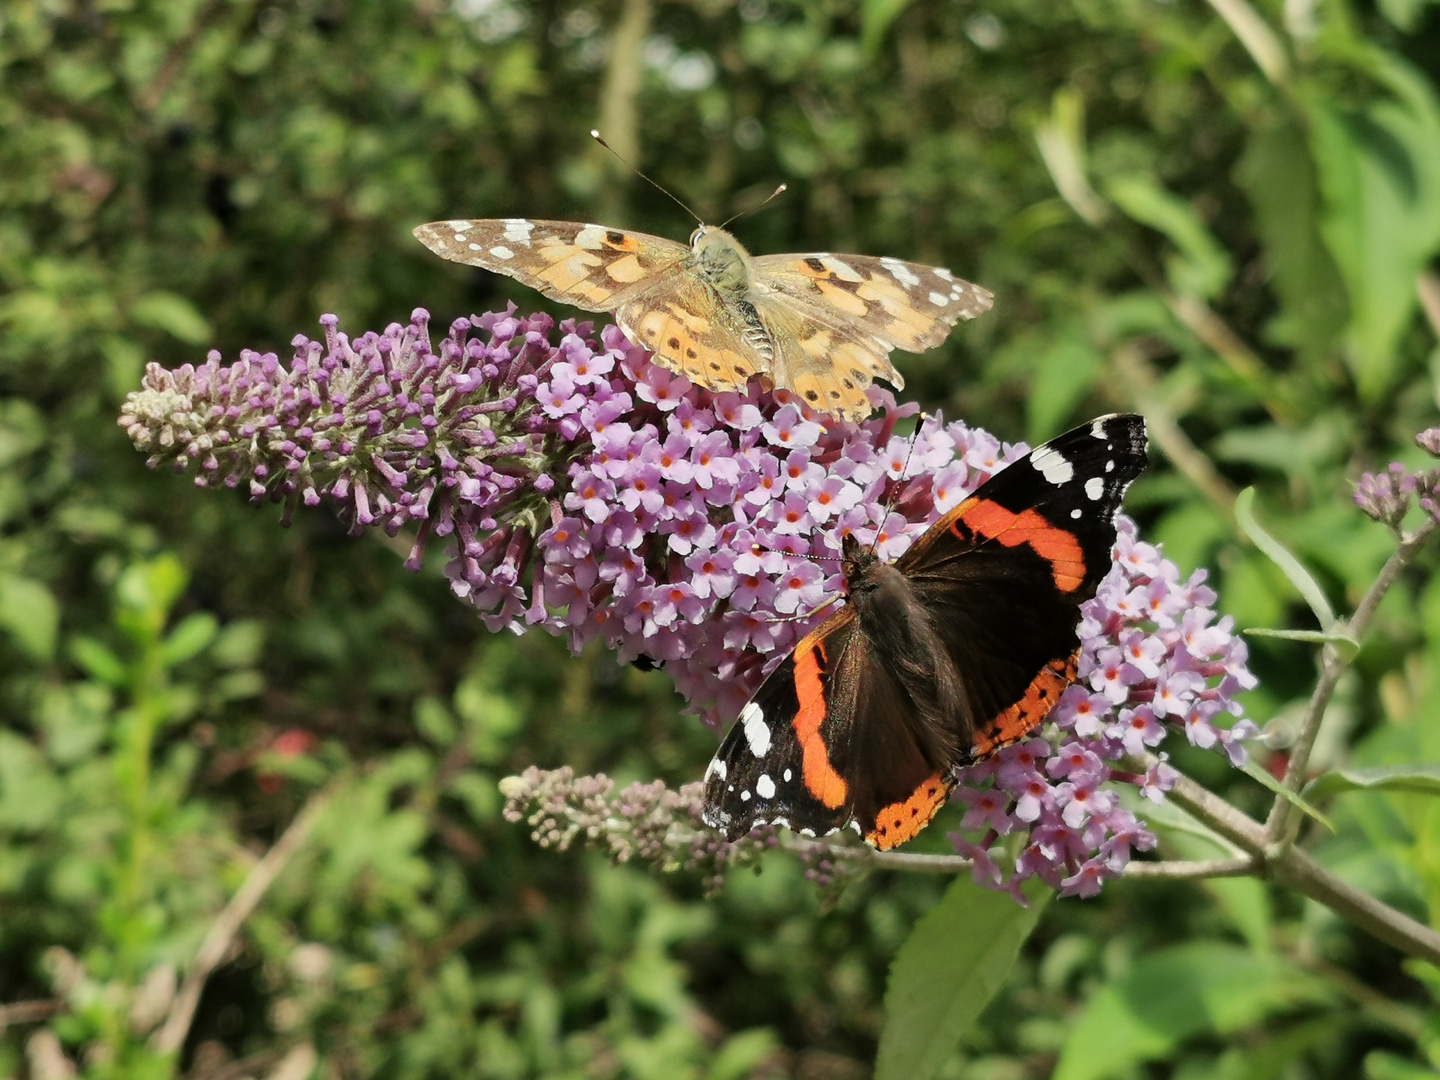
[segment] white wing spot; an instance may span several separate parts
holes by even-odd
[[[464,245],[468,240],[468,234],[466,233],[457,231],[453,237],[452,243]]]
[[[857,283],[864,280],[863,276],[850,265],[832,254],[822,254],[818,260],[840,280],[852,283]]]
[[[530,243],[530,239],[534,229],[533,223],[524,219],[503,219],[506,226],[503,236],[505,240],[528,247]]]
[[[1105,485],[1103,477],[1093,477],[1086,481],[1085,486],[1085,491],[1088,498],[1093,501],[1100,499],[1104,493]]]
[[[462,219],[460,220],[452,220],[445,223],[457,233],[463,233],[468,231],[471,226],[471,221]]]
[[[949,282],[955,281],[953,275],[947,268],[936,267],[933,271],[937,277],[944,281]]]
[[[728,769],[726,762],[722,759],[717,757],[710,762],[705,775],[705,780],[709,780],[711,776],[715,776],[722,782],[727,779]]]
[[[802,828],[798,833],[803,837],[808,837],[812,838],[816,835],[813,829],[807,828]]]
[[[792,778],[792,772],[788,767],[783,771],[782,777],[785,782],[789,782]]]
[[[767,799],[773,798],[776,790],[774,782],[768,774],[761,774],[757,780],[755,786],[757,794],[761,797]]]
[[[576,246],[588,250],[597,250],[601,248],[605,237],[608,230],[602,226],[588,224],[574,237]]]
[[[1082,516],[1082,510],[1078,507],[1072,510],[1070,515],[1072,519],[1079,520]]]
[[[1109,473],[1113,471],[1116,463],[1112,460],[1107,460],[1105,468],[1105,472]]]
[[[752,753],[757,758],[763,757],[769,750],[771,743],[771,733],[760,707],[753,700],[745,706],[740,715],[740,720],[743,726],[743,732]]]
[[[852,827],[857,835],[863,836],[859,822],[853,819],[849,823],[850,827]]]
[[[514,258],[514,252],[509,248],[503,245],[490,248],[489,253],[496,258],[503,260],[509,260]]]
[[[1056,486],[1060,486],[1070,481],[1074,474],[1073,465],[1060,453],[1052,447],[1044,446],[1033,452],[1030,459],[1032,466],[1050,483]]]
[[[1098,418],[1091,424],[1091,436],[1102,440],[1108,436],[1105,430],[1105,418]]]
[[[952,299],[959,298],[954,295],[947,295],[935,291],[931,291],[928,297],[931,303],[938,307],[946,307]]]
[[[751,798],[751,792],[747,789],[748,790],[743,790],[740,794],[741,801],[749,801]]]
[[[467,246],[469,250],[474,251],[479,251],[483,250],[483,245],[476,243],[469,243]]]
[[[920,283],[920,279],[909,267],[899,260],[886,257],[880,260],[883,267],[908,290]]]
[[[786,816],[776,816],[768,823],[773,826],[777,827],[790,828],[790,823]]]

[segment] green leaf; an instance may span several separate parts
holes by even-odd
[[[964,876],[953,881],[940,901],[917,923],[891,965],[885,1000],[885,1013],[875,1073],[876,1080],[928,1080],[954,1052],[961,1036],[1004,983],[1025,940],[1030,936],[1051,893],[1046,887],[1025,890],[1031,907],[1023,908],[1007,895],[980,887]]]
[[[1090,341],[1076,329],[1053,340],[1036,360],[1032,384],[1036,389],[1027,400],[1027,437],[1036,444],[1059,432],[1075,407],[1091,391],[1104,368],[1104,358]]]
[[[202,652],[216,639],[219,628],[217,619],[209,613],[197,612],[185,618],[165,639],[161,648],[161,660],[167,666],[172,666],[193,658]]]
[[[779,1040],[771,1028],[753,1028],[733,1034],[718,1047],[712,1060],[708,1074],[708,1080],[742,1080],[753,1075],[759,1065],[772,1055],[779,1045]]]
[[[864,0],[861,11],[861,27],[860,38],[862,49],[869,58],[877,55],[888,29],[913,0]]]
[[[1440,795],[1440,764],[1417,764],[1411,765],[1377,767],[1360,769],[1340,769],[1329,771],[1307,783],[1302,793],[1305,797],[1317,801],[1341,794],[1358,790],[1388,790],[1430,795]]]
[[[1111,178],[1105,185],[1106,194],[1127,216],[1166,235],[1179,251],[1180,258],[1167,260],[1172,285],[1181,294],[1210,298],[1222,291],[1233,275],[1229,255],[1202,222],[1190,204],[1162,187],[1151,176],[1134,174]]]
[[[1333,992],[1324,984],[1282,960],[1218,941],[1198,941],[1142,956],[1126,974],[1108,984],[1092,997],[1067,1037],[1051,1080],[1093,1080],[1132,1075],[1136,1065],[1167,1056],[1183,1039],[1206,1032],[1222,1036],[1250,1028],[1263,1028],[1268,1016],[1302,1003],[1328,1000]]]
[[[4,574],[0,579],[0,625],[24,653],[38,661],[48,661],[54,654],[60,617],[58,604],[49,589],[38,580]]]
[[[1322,209],[1315,168],[1301,128],[1289,122],[1255,129],[1235,174],[1250,200],[1263,245],[1270,286],[1281,302],[1280,311],[1266,327],[1267,338],[1278,344],[1294,346],[1311,359],[1319,360],[1331,349],[1346,323],[1347,301],[1344,284],[1320,233],[1319,220]]]
[[[1242,768],[1243,772],[1275,794],[1279,796],[1316,821],[1333,833],[1338,831],[1328,818],[1298,793],[1291,791],[1267,771],[1252,760],[1247,759]]]
[[[138,300],[129,310],[130,317],[137,324],[162,331],[189,345],[202,345],[210,341],[213,335],[209,323],[191,301],[175,293],[161,290],[149,293]]]
[[[126,687],[130,680],[129,669],[115,653],[98,640],[87,636],[76,636],[70,640],[70,655],[80,668],[97,681],[115,687]]]
[[[1283,572],[1304,598],[1324,630],[1333,631],[1336,622],[1334,614],[1320,586],[1294,556],[1259,525],[1253,514],[1254,488],[1246,488],[1237,495],[1234,510],[1237,522],[1243,533]]]
[[[1397,345],[1411,323],[1417,304],[1415,285],[1419,273],[1440,248],[1440,107],[1425,80],[1392,56],[1373,50],[1361,50],[1348,58],[1369,75],[1386,84],[1395,95],[1356,109],[1316,97],[1309,102],[1311,144],[1326,205],[1320,230],[1347,286],[1351,307],[1346,358],[1363,397],[1373,404],[1392,386],[1397,374]]]
[[[38,831],[55,825],[64,801],[65,789],[36,748],[26,740],[13,733],[0,731],[0,830]]]

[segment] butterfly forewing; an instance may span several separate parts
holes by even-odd
[[[945,269],[884,257],[821,253],[763,256],[754,259],[755,291],[780,293],[824,325],[855,326],[890,347],[918,353],[942,343],[953,326],[962,319],[970,319],[990,309],[994,296],[987,290],[957,278]]]
[[[991,719],[968,736],[972,757],[980,758],[1034,730],[1073,678],[1080,604],[1090,598],[1109,569],[1115,536],[1113,520],[1127,486],[1144,469],[1146,444],[1143,419],[1130,414],[1100,418],[1062,436],[1002,470],[933,527],[896,565],[906,574],[957,669],[965,675],[974,715]]]
[[[419,226],[413,233],[428,249],[450,261],[480,267],[515,278],[549,297],[588,311],[611,311],[638,294],[651,290],[664,275],[683,272],[694,261],[689,247],[661,237],[582,223],[517,218],[438,221]]]
[[[762,824],[791,827],[807,835],[824,835],[850,825],[871,844],[884,849],[906,841],[926,824],[947,798],[952,782],[927,759],[914,730],[901,721],[908,704],[899,683],[881,663],[848,608],[808,635],[767,679],[743,711],[707,770],[703,819],[733,840]]]

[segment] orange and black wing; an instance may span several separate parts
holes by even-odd
[[[957,732],[959,745],[970,749],[964,761],[980,760],[1037,728],[1075,676],[1080,605],[1092,597],[1111,566],[1115,534],[1114,518],[1127,487],[1145,467],[1147,445],[1143,418],[1126,413],[1102,417],[1055,439],[999,472],[936,524],[898,562],[959,673],[970,703],[969,716],[985,718],[973,731]]]
[[[907,716],[911,707],[894,676],[878,662],[849,607],[811,632],[767,679],[741,713],[708,768],[705,777],[704,820],[733,840],[764,824],[788,827],[804,835],[823,835],[850,826],[870,844],[883,849],[905,842],[921,830],[947,800],[953,781],[930,763]]]

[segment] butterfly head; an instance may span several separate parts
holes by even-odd
[[[701,271],[709,282],[721,292],[743,298],[749,288],[751,275],[751,260],[748,252],[731,233],[717,227],[701,225],[691,235],[690,244]]]

